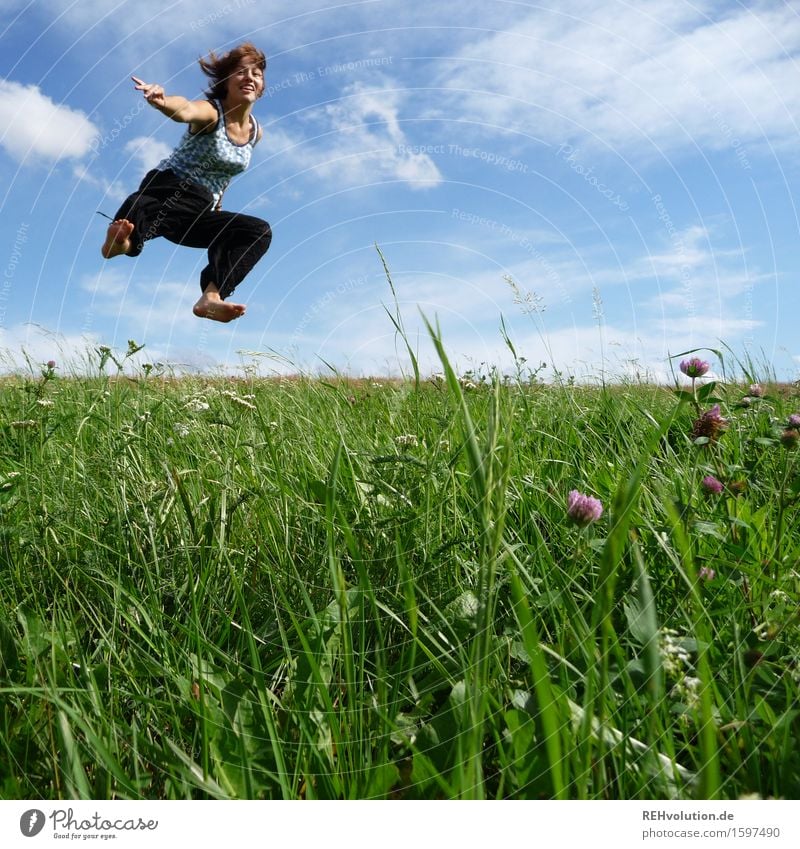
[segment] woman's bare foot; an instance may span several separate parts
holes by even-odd
[[[122,254],[126,254],[131,247],[130,236],[134,229],[134,224],[126,219],[119,219],[112,222],[108,228],[106,240],[101,249],[101,253],[104,258],[108,259]]]
[[[227,302],[223,301],[217,292],[206,290],[193,307],[193,312],[196,316],[226,323],[242,316],[246,309],[246,305]]]

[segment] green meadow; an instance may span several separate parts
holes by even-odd
[[[680,389],[634,382],[544,385],[529,373],[456,375],[436,334],[443,375],[401,379],[168,377],[106,348],[88,353],[92,369],[70,372],[68,364],[37,364],[0,384],[0,796],[6,798],[91,799],[693,799],[800,796],[799,448],[790,416],[800,413],[800,390],[740,368],[715,382],[680,380]],[[603,507],[600,517],[569,517],[571,491],[593,496]]]

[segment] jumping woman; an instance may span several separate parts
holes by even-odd
[[[132,76],[136,88],[150,105],[177,122],[188,124],[187,130],[171,155],[146,174],[138,190],[124,201],[108,230],[101,252],[106,260],[121,255],[138,256],[147,240],[161,236],[174,243],[208,250],[208,264],[200,274],[201,296],[192,309],[196,316],[226,323],[244,314],[246,306],[226,300],[269,248],[272,233],[268,224],[259,218],[221,210],[221,198],[230,180],[248,167],[254,145],[262,138],[262,130],[250,112],[264,91],[265,54],[248,42],[219,57],[213,53],[198,63],[211,81],[206,100],[191,101],[181,96],[166,95],[162,87]]]

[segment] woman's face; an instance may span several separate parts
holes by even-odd
[[[234,70],[228,80],[228,99],[240,100],[254,102],[264,93],[264,77],[262,69],[254,62],[250,60],[243,60]]]

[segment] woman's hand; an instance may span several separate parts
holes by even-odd
[[[163,87],[157,84],[149,84],[134,76],[130,77],[136,84],[135,89],[143,92],[145,98],[148,103],[156,108],[163,108],[166,104],[165,95]]]

